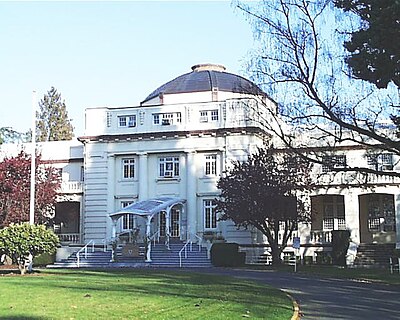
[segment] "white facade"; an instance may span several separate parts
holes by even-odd
[[[232,160],[243,160],[266,140],[273,138],[264,125],[269,121],[268,114],[276,109],[275,103],[259,92],[250,94],[234,89],[221,89],[218,85],[226,74],[223,69],[205,65],[201,70],[195,67],[189,77],[196,72],[209,72],[210,79],[214,78],[208,91],[182,90],[180,82],[170,91],[160,92],[136,106],[86,108],[85,134],[74,142],[52,142],[41,144],[42,156],[58,168],[62,169],[63,189],[60,195],[60,202],[79,202],[79,208],[67,209],[76,213],[63,215],[80,221],[73,223],[73,229],[64,226],[69,222],[60,220],[60,228],[73,236],[63,236],[65,241],[85,243],[91,240],[99,243],[112,237],[112,226],[110,214],[133,202],[164,196],[175,197],[186,200],[185,205],[174,209],[171,225],[172,236],[182,240],[217,232],[229,241],[250,245],[266,243],[265,237],[254,230],[237,230],[232,222],[215,222],[213,200],[219,193],[216,184],[220,175]],[[312,224],[298,226],[304,255],[313,255],[317,251],[322,251],[330,241],[330,231],[337,229],[348,229],[351,233],[351,240],[356,246],[360,243],[396,243],[396,229],[400,231],[400,179],[386,176],[378,177],[347,173],[331,173],[321,166],[315,165],[314,172],[318,185],[310,200],[316,213]],[[399,170],[395,156],[379,156],[380,163],[372,163],[363,149],[358,146],[347,145],[337,148],[338,154],[346,157],[344,161],[366,165],[387,165],[386,170]],[[127,217],[119,221],[118,232],[122,232],[138,226],[144,235],[145,221],[138,217]],[[158,215],[152,222],[152,233],[161,233],[165,225],[162,215]],[[8,146],[2,146],[2,154],[7,153]],[[397,232],[397,244],[400,245],[400,237]]]

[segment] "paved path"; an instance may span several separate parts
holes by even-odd
[[[230,275],[236,277],[250,279],[262,282],[283,290],[289,293],[298,301],[304,320],[311,319],[315,319],[370,320],[392,320],[396,319],[400,320],[400,286],[396,285],[387,285],[340,279],[321,278],[316,276],[303,275],[290,273],[271,271],[263,271],[236,269],[213,268],[211,269],[197,269],[198,272]]]

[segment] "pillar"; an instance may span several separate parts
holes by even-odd
[[[146,249],[145,247],[146,253],[146,262],[151,262],[151,243],[150,239],[151,235],[151,223],[152,215],[151,217],[150,215],[146,217],[146,240],[147,238],[146,245]]]
[[[148,198],[148,167],[147,160],[148,162],[148,157],[147,153],[143,152],[144,153],[139,153],[139,166],[138,170],[139,190],[139,201],[147,200]]]
[[[165,245],[168,250],[170,250],[170,244],[169,246],[170,240],[170,231],[171,219],[170,215],[171,209],[172,207],[170,206],[166,208],[166,228],[165,232],[166,234],[165,241]]]
[[[187,229],[189,238],[195,240],[193,235],[197,233],[197,197],[196,193],[197,189],[196,185],[197,179],[195,157],[195,151],[191,151],[187,153],[186,170],[187,192],[187,212],[186,210],[187,218]]]
[[[115,155],[113,154],[109,154],[107,160],[107,164],[108,168],[107,175],[107,213],[111,213],[115,211],[115,202],[114,198],[115,194],[115,186],[116,182],[115,175]],[[110,231],[110,225],[111,224],[107,223],[106,228],[106,234],[104,235],[105,239],[114,238],[115,238],[116,234],[113,234],[114,230],[116,226],[112,225]],[[105,219],[107,219],[106,216]],[[116,225],[116,220],[115,223]],[[113,223],[114,224],[114,220]]]

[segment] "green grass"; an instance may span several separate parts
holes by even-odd
[[[48,270],[27,276],[6,275],[0,276],[0,319],[238,319],[242,318],[261,319],[290,319],[292,312],[292,303],[285,294],[271,287],[253,282],[224,277],[182,272],[169,272],[157,270],[117,270],[113,271]]]
[[[334,266],[322,265],[307,265],[309,266],[300,265],[298,268],[298,274],[305,274],[313,276],[332,277],[330,278],[350,279],[364,281],[378,282],[380,283],[400,285],[400,275],[398,271],[391,275],[389,269],[377,269],[355,268],[346,268]],[[283,265],[279,267],[263,267],[263,269],[269,270],[273,269],[278,271],[293,272],[294,268],[293,266]]]

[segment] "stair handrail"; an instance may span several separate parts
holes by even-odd
[[[91,245],[92,251],[93,252],[94,252],[94,248],[95,242],[94,240],[90,240],[89,242],[85,244],[85,246],[80,249],[76,254],[77,260],[77,266],[79,269],[80,265],[80,255],[83,251],[84,253],[84,258],[87,259],[87,252],[89,245]]]
[[[182,267],[182,252],[186,253],[185,254],[185,258],[187,258],[187,247],[190,243],[194,242],[190,239],[188,239],[182,248],[179,252],[179,267]]]
[[[201,250],[201,246],[203,238],[197,234],[188,232],[187,235],[187,241],[179,252],[179,264],[181,268],[182,266],[182,252],[186,253],[185,254],[185,260],[187,257],[187,248],[189,245],[190,243],[190,251],[193,251],[193,247],[192,249],[193,243],[193,239],[192,241],[190,235],[192,235],[196,238],[198,239],[198,249],[199,253]]]
[[[159,241],[160,236],[159,233],[160,235],[160,230],[158,230],[149,237],[149,242],[151,243],[153,240],[153,246],[155,246],[156,240],[156,238],[158,243]]]

